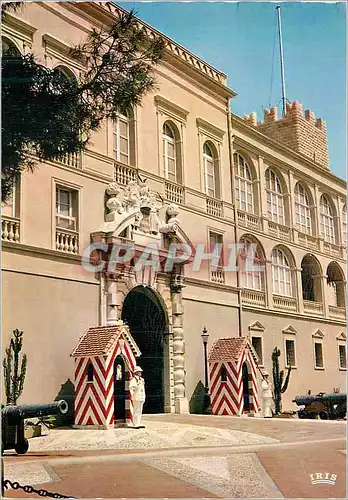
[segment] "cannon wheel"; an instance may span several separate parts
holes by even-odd
[[[28,451],[29,447],[29,443],[27,439],[25,437],[24,440],[20,442],[16,443],[15,448],[16,453],[19,454],[24,454]]]
[[[319,414],[319,418],[322,420],[328,420],[329,418],[329,416],[327,412],[325,411],[321,411]]]

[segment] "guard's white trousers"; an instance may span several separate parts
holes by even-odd
[[[142,413],[144,402],[140,401],[134,401],[133,406],[133,412],[134,410],[133,417],[134,427],[138,427],[141,425],[141,421]]]
[[[271,409],[273,397],[263,397],[263,414],[264,418],[268,418],[273,416],[272,413],[272,409]]]

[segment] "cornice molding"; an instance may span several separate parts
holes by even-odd
[[[321,341],[324,337],[324,335],[320,329],[318,329],[312,334],[312,338],[321,339]]]
[[[46,53],[75,67],[81,70],[85,70],[87,67],[73,57],[72,58],[71,51],[72,47],[66,44],[60,40],[47,33],[42,36],[42,44]]]
[[[226,131],[223,130],[214,125],[199,117],[196,120],[197,127],[199,131],[205,135],[210,137],[214,140],[219,141],[217,142],[222,142],[224,136],[226,132]]]
[[[159,111],[185,124],[189,112],[180,106],[157,94],[154,98],[155,105]]]
[[[4,19],[2,26],[2,30],[3,34],[8,34],[25,41],[32,43],[34,33],[37,31],[37,28],[26,22],[9,13],[6,13]]]

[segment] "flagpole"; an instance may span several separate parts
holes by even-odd
[[[281,20],[280,9],[280,5],[279,5],[275,8],[277,9],[278,25],[278,34],[279,40],[280,58],[281,74],[282,86],[282,94],[283,112],[283,116],[285,116],[286,110],[286,93],[285,84],[284,63],[283,50],[282,37]]]

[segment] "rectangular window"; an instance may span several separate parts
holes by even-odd
[[[77,206],[78,192],[67,188],[58,186],[56,188],[56,224],[57,228],[66,229],[73,231],[77,231],[77,213],[78,211]]]
[[[339,368],[341,369],[345,369],[347,368],[346,357],[346,346],[344,345],[339,345]]]
[[[315,368],[322,368],[324,367],[323,358],[323,354],[322,343],[316,342],[314,343],[315,357]]]
[[[220,255],[219,262],[219,267],[223,267],[223,235],[221,234],[210,232],[209,235],[209,240],[210,246],[209,251],[212,253],[217,252],[215,253]]]
[[[260,337],[252,337],[252,346],[254,347],[255,351],[258,356],[259,360],[259,365],[263,366],[263,361],[262,342],[262,338]]]
[[[290,339],[286,339],[285,344],[285,348],[286,364],[287,368],[289,366],[294,367],[296,366],[295,351],[295,341]]]
[[[113,145],[115,159],[129,165],[129,122],[127,116],[119,115],[114,123],[114,130],[113,134],[114,138],[114,147]]]

